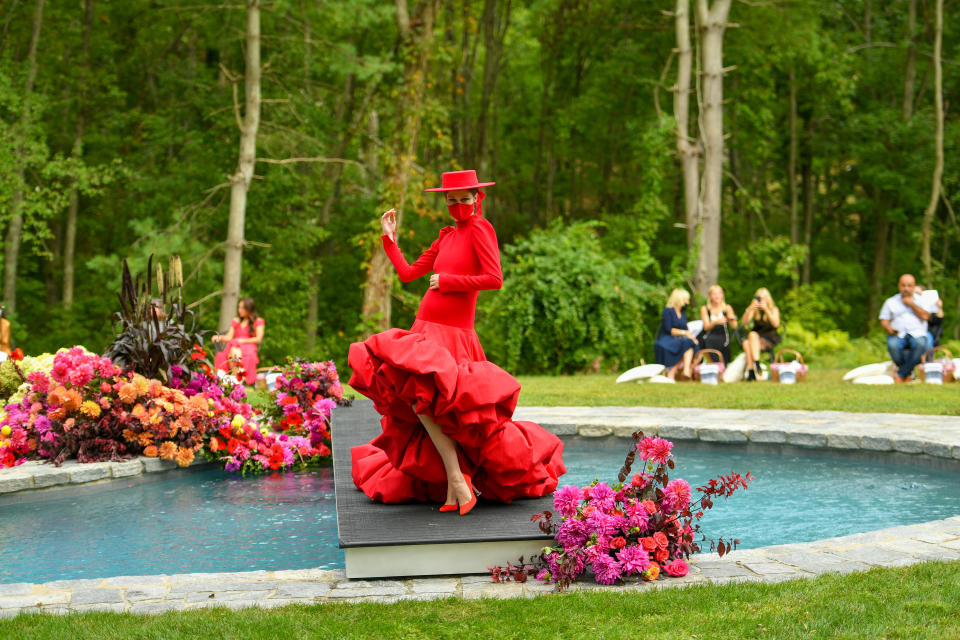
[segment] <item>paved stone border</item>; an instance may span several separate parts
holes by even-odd
[[[960,460],[960,417],[910,414],[860,414],[835,411],[793,411],[626,407],[518,407],[513,419],[535,421],[557,435],[579,435],[583,437],[629,436],[639,429],[647,435],[657,435],[674,440],[696,440],[730,444],[760,443],[843,450],[861,450],[871,452],[894,452],[923,455],[948,460]]]
[[[151,473],[164,472],[179,468],[176,462],[141,456],[120,462],[79,463],[75,460],[67,460],[59,467],[44,461],[30,461],[18,466],[9,468],[0,468],[0,496],[21,492],[85,484],[93,482],[132,478]],[[200,458],[195,458],[189,467],[209,464]]]
[[[468,599],[530,597],[552,593],[554,586],[537,582],[495,584],[489,576],[459,576],[398,580],[347,580],[342,570],[303,570],[120,577],[102,579],[57,581],[40,584],[0,584],[0,618],[35,612],[64,613],[95,611],[158,613],[220,606],[233,609],[255,606],[269,609],[294,603],[373,602],[423,601],[449,597]],[[698,555],[691,563],[691,572],[685,578],[665,578],[652,583],[630,581],[622,585],[604,586],[586,582],[576,583],[571,590],[639,591],[692,585],[737,582],[773,583],[831,573],[846,573],[878,567],[904,566],[926,561],[951,561],[960,559],[960,516],[947,519],[812,542],[736,551],[723,557]]]

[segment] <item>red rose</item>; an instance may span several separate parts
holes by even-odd
[[[666,549],[668,545],[668,539],[666,535],[660,531],[656,531],[652,537],[656,544],[657,548]]]
[[[649,515],[651,515],[657,512],[657,506],[650,500],[645,500],[641,503]]]
[[[625,538],[621,536],[617,536],[612,539],[609,544],[612,549],[621,549],[626,546],[626,542]]]
[[[683,560],[678,558],[663,567],[664,571],[669,575],[676,577],[682,577],[688,574],[689,568],[688,564]]]
[[[654,558],[658,563],[662,564],[669,559],[669,552],[665,549],[659,549],[654,552]]]
[[[643,537],[639,541],[645,551],[651,552],[656,550],[657,546],[655,541],[654,541],[653,537]]]

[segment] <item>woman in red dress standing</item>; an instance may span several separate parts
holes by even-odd
[[[502,280],[498,245],[494,228],[482,215],[483,188],[494,182],[479,183],[473,170],[443,173],[442,186],[428,191],[444,192],[449,210],[457,225],[442,228],[438,238],[413,264],[408,264],[396,243],[396,221],[393,209],[381,216],[383,247],[402,281],[408,282],[433,272],[411,330],[392,329],[350,346],[351,387],[371,398],[381,417],[382,433],[369,443],[352,448],[352,474],[356,486],[372,499],[388,503],[431,500],[444,503],[440,510],[466,514],[476,505],[476,495],[507,503],[514,499],[539,497],[555,491],[558,477],[566,471],[562,458],[563,442],[534,423],[511,420],[521,385],[509,374],[486,359],[473,326],[478,291],[501,288]]]
[[[228,359],[238,352],[243,370],[245,384],[254,385],[256,381],[256,372],[259,361],[258,354],[258,348],[263,339],[265,331],[265,322],[263,318],[258,317],[254,301],[251,297],[245,297],[238,302],[238,316],[232,320],[230,328],[226,334],[222,335],[217,334],[212,337],[212,341],[226,343],[224,349],[215,355],[214,363],[217,370],[229,371]]]

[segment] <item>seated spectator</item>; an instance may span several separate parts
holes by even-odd
[[[666,376],[674,380],[682,365],[682,379],[690,379],[692,375],[692,362],[694,353],[698,350],[696,338],[688,328],[686,312],[690,299],[690,294],[682,289],[674,289],[671,293],[663,313],[658,337],[654,345],[656,362],[665,366],[667,370]]]
[[[925,305],[921,299],[925,289],[922,285],[916,285],[914,292],[914,297],[918,302],[930,315],[927,321],[928,329],[928,352],[932,352],[934,347],[940,346],[943,328],[943,320],[944,316],[942,299],[938,295],[935,303]]]
[[[897,368],[894,382],[901,383],[908,382],[911,378],[913,370],[921,360],[925,351],[930,347],[927,322],[930,313],[918,305],[913,298],[916,286],[914,277],[910,274],[903,274],[898,281],[899,294],[890,297],[884,303],[879,316],[881,326],[888,333],[887,347],[891,357]]]
[[[725,364],[729,364],[731,359],[730,346],[732,331],[736,329],[738,325],[737,318],[731,306],[726,303],[723,289],[718,285],[712,285],[708,291],[708,303],[700,307],[700,314],[703,325],[703,336],[701,340],[702,348],[718,350],[723,356]]]
[[[762,351],[771,351],[779,344],[782,339],[778,331],[781,324],[780,311],[775,304],[769,291],[765,288],[760,288],[755,293],[755,297],[744,313],[741,323],[746,326],[752,323],[752,329],[749,333],[746,342],[743,346],[747,362],[747,381],[755,381],[762,373],[760,365],[760,356]]]

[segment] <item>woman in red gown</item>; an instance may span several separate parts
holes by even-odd
[[[473,170],[443,173],[442,187],[426,190],[444,192],[449,210],[457,225],[442,228],[438,238],[412,265],[407,263],[395,241],[396,223],[393,209],[381,217],[383,247],[402,281],[407,282],[433,272],[411,330],[392,329],[350,346],[351,387],[371,398],[381,416],[382,433],[369,443],[352,448],[352,474],[356,486],[372,499],[386,503],[432,500],[445,503],[439,510],[466,513],[476,504],[476,494],[509,504],[513,499],[540,497],[555,490],[559,476],[566,472],[562,459],[563,442],[534,423],[511,420],[521,385],[509,374],[486,359],[473,326],[478,291],[501,288],[502,276],[495,229],[482,215],[483,187],[494,183],[479,183]]]
[[[215,355],[214,362],[216,370],[229,371],[228,360],[232,353],[239,352],[245,385],[254,385],[256,381],[257,367],[259,362],[258,353],[258,346],[262,342],[265,331],[265,322],[263,318],[258,317],[254,301],[251,297],[245,297],[238,302],[238,316],[232,320],[230,328],[226,334],[213,336],[211,341],[226,343],[224,349]]]

